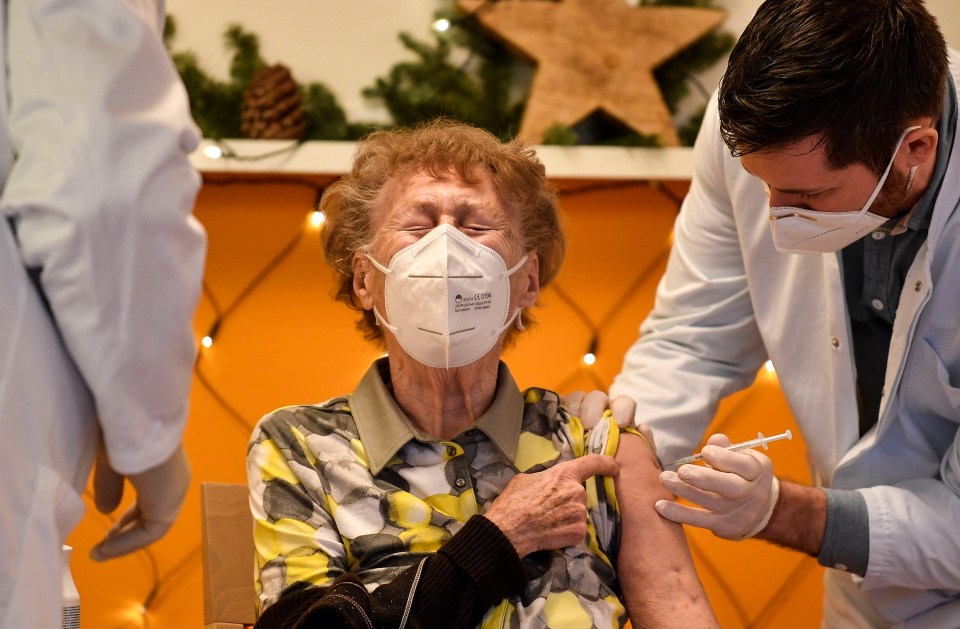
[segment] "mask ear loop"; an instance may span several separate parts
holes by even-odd
[[[501,280],[511,276],[525,264],[529,257],[529,254],[524,254],[518,262],[512,267],[500,273],[499,278]]]
[[[380,264],[373,256],[366,252],[362,252],[373,265],[385,275],[389,277],[389,276],[393,275],[392,271],[388,268]]]
[[[522,321],[522,307],[518,306],[515,312],[494,334],[498,336],[515,322],[518,330],[523,330],[524,328]],[[525,264],[529,258],[529,254],[524,254],[518,262],[512,267],[500,273],[499,279],[502,280],[511,276]]]
[[[379,312],[374,305],[373,310],[377,323],[382,326],[386,328],[395,334],[398,332],[398,328],[388,323],[385,319]]]
[[[491,332],[491,336],[498,336],[510,327],[516,322],[517,330],[523,330],[524,328],[521,317],[522,307],[518,306],[512,316],[500,327],[496,331]]]
[[[399,328],[388,323],[385,318],[381,315],[374,305],[373,310],[377,324],[396,334]],[[376,268],[388,277],[393,275],[392,271],[388,268],[380,264],[373,256],[366,252],[362,252],[374,266]]]
[[[895,160],[897,154],[908,133],[913,130],[921,128],[920,124],[906,128],[898,140],[894,154],[891,158],[886,168],[873,192],[865,205],[859,214],[866,214],[879,194],[886,180]],[[912,175],[911,182],[912,184]]]

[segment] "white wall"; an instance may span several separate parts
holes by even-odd
[[[322,82],[333,90],[351,121],[385,121],[389,118],[383,108],[367,102],[359,93],[398,61],[413,57],[399,42],[397,33],[406,31],[421,39],[428,39],[434,11],[450,6],[452,0],[281,0],[274,2],[259,0],[166,0],[167,11],[177,18],[178,34],[173,46],[175,50],[193,49],[205,70],[217,77],[226,78],[230,58],[223,46],[223,34],[228,24],[239,23],[259,36],[262,56],[269,62],[283,62],[300,82]],[[960,50],[960,0],[927,0],[928,7],[938,18],[948,43]],[[728,18],[723,28],[739,35],[762,0],[716,0],[716,4],[728,10]],[[700,80],[709,90],[717,84],[726,61],[720,61],[700,76]],[[702,98],[692,93],[689,107],[702,106]]]

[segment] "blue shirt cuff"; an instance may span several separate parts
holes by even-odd
[[[869,558],[869,516],[865,499],[857,490],[823,489],[827,498],[827,517],[824,538],[818,557],[818,564],[865,577]]]

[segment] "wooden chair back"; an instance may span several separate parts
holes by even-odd
[[[254,624],[256,620],[256,597],[254,585],[254,562],[253,523],[248,504],[248,490],[246,485],[206,482],[201,484],[202,555],[204,590],[204,621],[206,629],[241,629],[245,626]]]

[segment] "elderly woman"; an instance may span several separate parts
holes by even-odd
[[[659,485],[656,458],[638,433],[622,433],[608,420],[589,432],[564,410],[556,393],[538,388],[520,391],[499,355],[525,325],[541,291],[557,274],[565,247],[555,195],[534,152],[517,142],[502,144],[489,134],[469,126],[438,122],[413,130],[374,133],[360,144],[351,172],[324,193],[326,258],[341,274],[336,297],[361,313],[358,329],[387,348],[387,356],[374,363],[353,392],[320,405],[285,407],[261,419],[252,437],[247,461],[258,566],[257,589],[263,613],[257,627],[612,627],[632,619],[634,626],[716,625],[679,526],[659,517],[651,505],[668,495]]]

